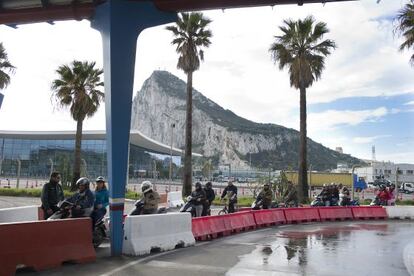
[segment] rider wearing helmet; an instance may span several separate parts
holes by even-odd
[[[94,203],[95,199],[94,195],[89,188],[90,183],[88,178],[82,177],[75,183],[78,188],[78,192],[71,196],[67,201],[73,203],[74,207],[72,210],[72,217],[83,217],[90,216],[93,210]]]
[[[106,212],[106,208],[109,204],[109,194],[105,184],[105,180],[104,177],[100,176],[96,178],[96,187],[94,195],[95,195],[94,210],[91,216],[93,220],[93,226],[99,220],[105,216]]]
[[[271,205],[272,201],[273,193],[271,189],[270,190],[270,185],[269,183],[265,183],[262,190],[257,197],[258,199],[262,200],[262,208],[265,209],[269,209]]]
[[[143,209],[143,214],[153,214],[157,213],[159,201],[160,201],[160,197],[158,193],[155,191],[153,189],[152,183],[149,181],[143,181],[141,185],[141,189],[142,191],[144,204]]]
[[[196,217],[200,217],[202,214],[203,210],[203,206],[205,202],[206,198],[206,194],[204,190],[203,191],[202,186],[200,182],[197,182],[195,185],[195,190],[191,193],[191,197],[193,202],[196,213]]]
[[[288,181],[288,185],[286,191],[285,191],[283,196],[285,203],[286,206],[293,206],[297,207],[298,205],[298,199],[297,192],[295,187],[291,181]]]
[[[207,182],[205,185],[204,191],[206,195],[206,199],[203,208],[203,212],[202,216],[210,215],[209,213],[210,207],[215,198],[215,192],[212,188],[212,184],[211,182]]]
[[[395,184],[391,184],[388,188],[389,200],[388,198],[387,205],[390,206],[395,205],[396,198],[395,191]]]
[[[381,184],[379,188],[378,198],[379,200],[379,205],[383,205],[381,206],[387,205],[387,202],[390,198],[390,196],[387,190],[385,185],[383,184]]]
[[[228,206],[229,213],[234,213],[235,211],[235,205],[237,202],[237,187],[234,185],[233,184],[231,180],[230,182],[229,180],[228,185],[223,191],[221,197],[221,199],[222,201],[227,194],[229,199]]]

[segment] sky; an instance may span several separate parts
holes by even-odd
[[[382,0],[378,5],[376,0],[361,0],[363,1],[302,5],[289,5],[269,7],[207,11],[203,13],[212,20],[210,27],[213,33],[211,46],[205,50],[205,60],[193,77],[193,87],[223,107],[252,121],[277,124],[299,130],[299,92],[290,86],[288,72],[279,70],[272,60],[268,50],[276,35],[281,35],[279,28],[285,19],[300,19],[312,14],[317,21],[326,22],[330,32],[324,37],[334,40],[338,47],[326,60],[325,69],[320,80],[307,89],[308,117],[308,137],[330,148],[342,147],[344,152],[360,158],[371,159],[371,147],[376,146],[376,159],[401,163],[414,163],[414,67],[410,66],[409,59],[413,51],[398,52],[398,47],[402,42],[401,38],[393,35],[393,18],[407,0]],[[0,40],[4,45],[11,61],[17,68],[11,80],[11,85],[2,91],[5,96],[0,112],[0,130],[76,130],[76,124],[71,118],[68,111],[54,107],[50,85],[56,77],[55,71],[60,65],[70,63],[73,59],[95,61],[102,68],[102,49],[100,33],[90,27],[90,21],[61,21],[51,25],[46,23],[22,25],[15,29],[0,25]],[[154,70],[166,70],[185,80],[184,73],[176,69],[177,57],[170,33],[162,25],[143,31],[138,38],[134,88],[134,95]],[[104,107],[102,106],[96,115],[84,122],[84,129],[92,130],[105,129]]]

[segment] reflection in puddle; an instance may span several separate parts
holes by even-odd
[[[276,234],[268,238],[265,244],[259,245],[250,253],[239,257],[240,261],[228,271],[226,275],[311,275],[347,275],[351,274],[358,275],[408,275],[402,260],[401,252],[404,246],[414,234],[414,226],[410,224],[396,224],[378,223],[374,224],[364,223],[353,223],[349,225],[336,225],[320,226],[316,225],[296,226],[288,227],[295,230],[285,230],[279,231],[275,227]]]

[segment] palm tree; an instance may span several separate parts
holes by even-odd
[[[302,203],[308,197],[307,168],[307,156],[306,93],[306,89],[312,85],[314,81],[320,79],[324,66],[324,60],[336,46],[333,40],[322,40],[323,35],[329,32],[325,22],[316,22],[312,16],[308,16],[303,20],[294,21],[289,19],[284,21],[284,25],[278,28],[284,33],[280,36],[275,36],[275,41],[271,46],[269,50],[271,52],[273,61],[278,64],[280,70],[288,68],[290,76],[290,85],[300,91],[300,143],[299,154],[298,193],[299,199]]]
[[[404,42],[400,46],[400,51],[407,49],[414,48],[414,0],[410,0],[398,13],[395,19],[396,25],[394,31],[398,34],[404,37]],[[414,67],[414,53],[410,58],[410,62]]]
[[[3,45],[3,43],[0,43],[0,89],[3,89],[7,87],[10,83],[10,78],[9,74],[14,72],[15,67],[9,62],[8,57],[8,56]]]
[[[56,71],[60,78],[54,80],[52,84],[53,95],[59,107],[69,107],[72,117],[77,123],[75,146],[75,154],[72,184],[72,189],[75,189],[75,183],[80,178],[81,156],[81,148],[83,121],[88,117],[92,117],[98,109],[102,100],[104,99],[104,93],[99,90],[99,87],[104,85],[100,77],[104,70],[95,68],[95,62],[79,61],[74,60],[70,65],[61,65]]]
[[[181,13],[178,17],[177,21],[174,26],[168,26],[165,28],[173,33],[174,38],[171,44],[176,45],[176,51],[179,55],[177,66],[177,68],[183,70],[187,75],[187,90],[186,117],[185,142],[184,171],[183,182],[183,195],[186,196],[191,193],[192,181],[192,112],[192,78],[193,72],[199,69],[200,65],[200,60],[204,61],[204,53],[201,47],[207,47],[211,44],[210,39],[212,36],[212,32],[206,28],[211,21],[210,19],[203,17],[203,13],[194,12],[192,13]]]

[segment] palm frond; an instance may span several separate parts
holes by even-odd
[[[287,68],[290,76],[290,85],[298,89],[302,84],[306,88],[312,85],[314,81],[320,79],[324,66],[324,60],[326,56],[330,55],[336,47],[334,40],[322,40],[324,35],[329,32],[326,24],[322,22],[316,22],[312,15],[305,18],[306,19],[295,21],[288,19],[284,20],[283,25],[278,28],[282,34],[274,37],[275,41],[271,45],[269,49],[272,59],[278,66],[280,70]]]

